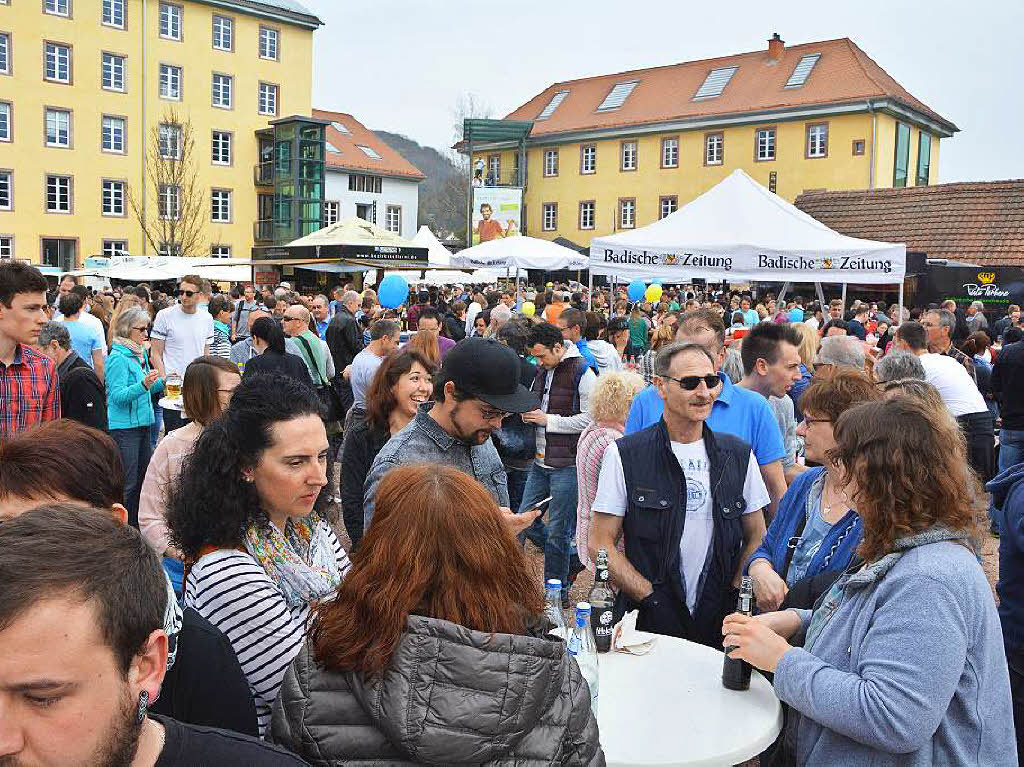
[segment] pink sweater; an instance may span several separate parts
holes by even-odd
[[[591,422],[583,431],[578,442],[576,462],[578,489],[577,530],[577,543],[578,555],[583,565],[593,572],[594,566],[589,559],[588,545],[591,508],[596,497],[601,464],[606,448],[624,435],[619,427],[604,423],[600,424]]]
[[[140,531],[151,548],[159,555],[163,555],[169,544],[169,534],[166,522],[166,509],[172,484],[176,482],[184,459],[191,451],[202,430],[202,426],[195,422],[191,422],[165,436],[156,447],[148,467],[140,495],[139,518]]]

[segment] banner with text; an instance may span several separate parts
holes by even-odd
[[[501,238],[517,236],[521,235],[522,219],[522,205],[523,189],[514,187],[473,187],[472,240],[473,245]]]

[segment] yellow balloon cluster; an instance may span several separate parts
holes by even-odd
[[[534,316],[536,311],[535,303],[527,301],[522,304],[520,312],[522,314],[525,316]]]
[[[661,285],[657,284],[651,284],[646,289],[644,296],[647,301],[653,303],[659,301],[663,294],[663,289]]]

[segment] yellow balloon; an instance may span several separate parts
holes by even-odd
[[[521,309],[521,313],[526,316],[534,316],[536,310],[535,303],[528,301],[523,303]]]
[[[655,284],[651,284],[646,289],[644,296],[646,300],[653,303],[658,301],[663,296],[663,289],[661,285]]]

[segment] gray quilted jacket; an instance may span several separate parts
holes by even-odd
[[[318,766],[334,765],[477,764],[529,767],[544,765],[605,765],[596,719],[591,712],[588,689],[575,662],[566,655],[562,643],[539,638],[478,632],[439,619],[411,616],[387,671],[372,678],[356,672],[332,673],[317,665],[307,644],[286,673],[273,713],[269,738]]]

